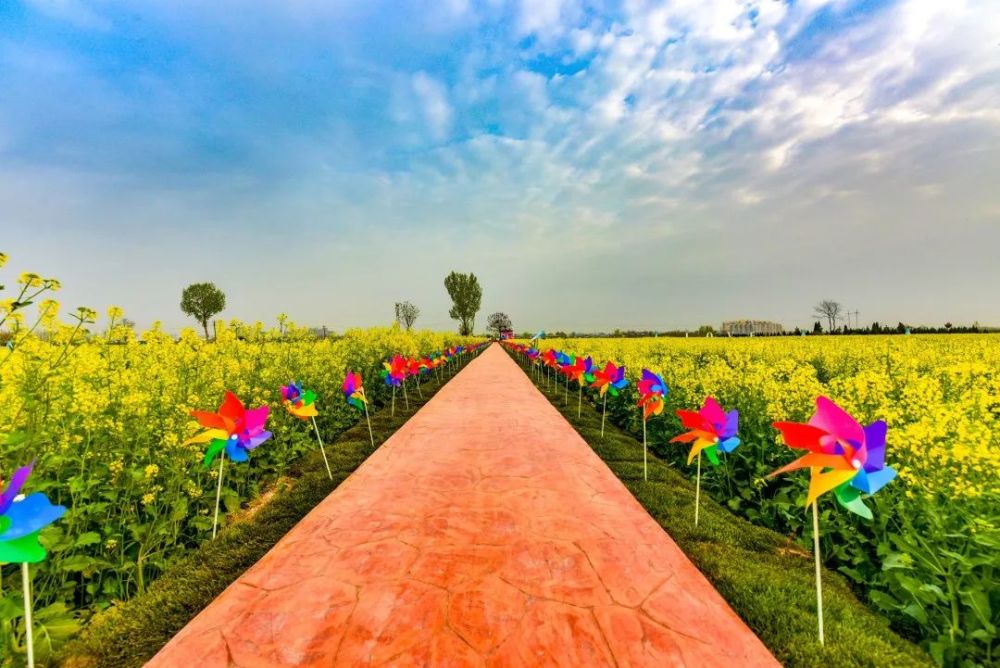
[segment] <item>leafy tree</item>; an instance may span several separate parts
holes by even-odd
[[[822,330],[823,331],[821,322],[817,319],[815,323],[814,322],[813,332],[817,334],[822,333]]]
[[[709,325],[703,325],[698,328],[697,333],[700,336],[708,336],[710,335],[714,336],[714,330],[713,326]]]
[[[200,322],[203,328],[206,342],[209,338],[207,327],[207,322],[225,308],[226,302],[225,294],[212,283],[195,283],[184,289],[180,306],[184,313],[193,317]]]
[[[464,335],[471,335],[474,327],[474,319],[481,307],[482,290],[477,279],[473,273],[462,274],[453,271],[446,277],[444,284],[454,304],[449,312],[449,317],[459,321],[459,334]]]
[[[395,303],[395,317],[397,322],[404,326],[407,331],[410,331],[414,323],[420,315],[420,309],[409,301]]]
[[[492,334],[498,339],[501,338],[502,332],[507,331],[512,331],[512,324],[508,315],[502,312],[497,312],[490,315],[487,322],[487,331]]]
[[[831,333],[835,330],[838,319],[842,310],[841,304],[832,300],[824,300],[814,307],[814,311],[820,316],[826,318],[828,325],[828,329]]]

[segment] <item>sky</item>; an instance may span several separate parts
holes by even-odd
[[[829,297],[858,312],[861,322],[1000,324],[1000,8],[997,0],[701,0],[574,2],[567,0],[371,0],[185,1],[0,0],[0,249],[11,256],[4,279],[25,269],[61,279],[63,307],[118,305],[142,327],[157,319],[172,331],[194,323],[179,311],[180,292],[189,282],[214,281],[228,296],[224,317],[273,323],[278,312],[301,324],[342,328],[390,323],[395,301],[410,300],[423,310],[418,327],[452,328],[443,280],[450,270],[475,272],[484,288],[479,328],[492,311],[508,312],[517,330],[684,329],[739,318],[774,319],[788,326],[811,326],[814,304]]]

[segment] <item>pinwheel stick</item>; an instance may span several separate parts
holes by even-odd
[[[366,420],[370,436],[371,443],[373,450],[375,446],[373,434],[370,419],[367,403],[367,399],[366,396],[363,402]]]
[[[402,386],[407,412],[410,408],[408,400],[408,395],[405,383],[405,378],[401,384]]]
[[[332,474],[325,451],[324,445],[319,432],[315,416],[311,416],[312,424],[314,428],[324,461],[328,474],[330,480],[333,480]]]
[[[393,385],[392,390],[391,413],[391,417],[394,417],[395,407],[395,400],[396,390],[395,385]]]
[[[21,563],[24,606],[24,620],[26,640],[27,664],[28,668],[34,668],[33,626],[31,596],[31,588],[29,566],[27,562]]]
[[[568,393],[569,379],[569,375],[567,372],[566,379],[565,388],[564,401],[564,405],[568,403]]]
[[[821,575],[820,540],[817,503],[815,500],[812,505],[815,565],[817,604],[818,635],[821,646],[825,644],[824,639],[823,616],[822,590]]]
[[[697,471],[696,480],[696,488],[695,509],[694,522],[696,528],[698,525],[699,517],[700,495],[700,483],[702,454],[699,450],[698,455]]]
[[[578,396],[578,420],[581,416],[582,404],[582,383],[583,382],[579,383]]]
[[[647,451],[646,424],[646,418],[644,414],[643,419],[643,447],[644,476],[644,481],[648,481]]]
[[[218,521],[220,506],[222,482],[223,478],[225,455],[225,451],[220,453],[220,465],[217,488],[217,495],[215,507],[213,526],[213,541],[217,534]]]
[[[604,394],[603,401],[602,419],[601,428],[601,437],[603,440],[605,428],[605,423],[607,403],[607,394]]]
[[[418,392],[418,396],[422,399],[423,399],[422,392],[420,385],[420,376],[418,371],[418,374],[414,376],[415,380],[415,382]]]

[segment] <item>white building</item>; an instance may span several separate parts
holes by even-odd
[[[783,325],[775,322],[758,320],[737,320],[722,322],[721,331],[723,335],[740,336],[780,335],[784,333]]]

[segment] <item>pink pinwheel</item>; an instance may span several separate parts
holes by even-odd
[[[740,443],[740,439],[736,437],[739,413],[735,409],[726,414],[714,398],[708,396],[699,412],[681,409],[676,411],[683,424],[689,431],[674,438],[670,442],[693,443],[688,456],[688,465],[697,457],[697,470],[694,524],[698,525],[700,502],[701,455],[703,451],[713,466],[719,466],[717,451],[732,452]]]
[[[370,440],[373,448],[375,447],[373,435],[368,409],[368,401],[363,387],[361,375],[352,371],[348,371],[342,385],[342,389],[346,402],[353,407],[364,411],[370,436]]]
[[[772,425],[780,431],[786,444],[793,449],[807,450],[808,454],[773,472],[769,477],[809,466],[811,475],[806,505],[812,504],[824,493],[833,490],[839,503],[848,510],[867,519],[872,519],[871,511],[860,498],[861,493],[872,495],[896,477],[896,470],[885,465],[886,423],[880,420],[864,427],[827,397],[821,396],[816,399],[816,411],[807,423],[777,422]]]
[[[644,471],[644,480],[648,480],[647,449],[646,422],[650,416],[661,414],[664,408],[664,398],[668,392],[668,388],[660,376],[647,369],[643,369],[641,379],[637,386],[640,397],[637,405],[642,409],[643,425]]]
[[[676,411],[683,424],[689,431],[674,438],[670,442],[693,443],[687,461],[689,465],[703,450],[713,466],[719,466],[718,451],[726,453],[732,452],[740,443],[740,439],[736,437],[739,414],[736,410],[726,413],[713,397],[707,397],[699,412],[680,409]]]
[[[217,534],[218,521],[224,464],[226,455],[235,462],[247,462],[249,452],[271,438],[272,433],[263,429],[269,414],[269,409],[266,405],[255,409],[247,410],[243,404],[232,392],[226,391],[223,402],[217,413],[202,411],[192,411],[191,415],[207,430],[184,442],[185,444],[210,442],[204,458],[203,467],[208,468],[217,455],[224,453],[220,460],[213,530],[213,539]]]
[[[880,420],[864,427],[846,412],[825,396],[816,398],[816,411],[808,423],[776,422],[773,426],[780,431],[786,444],[791,448],[809,451],[805,455],[772,473],[769,478],[784,472],[808,467],[811,475],[806,504],[812,507],[817,606],[818,633],[820,644],[824,644],[818,504],[818,497],[833,489],[839,503],[848,510],[867,519],[872,519],[871,510],[860,500],[861,493],[874,494],[896,476],[895,470],[885,465],[886,423]]]
[[[597,387],[603,400],[601,432],[601,437],[604,437],[607,403],[607,396],[617,397],[620,390],[624,389],[629,384],[625,377],[625,366],[618,367],[613,362],[608,361],[603,370],[596,368],[593,372],[593,379],[591,383],[591,387]]]
[[[642,369],[642,378],[636,386],[640,396],[638,404],[643,410],[644,420],[651,416],[661,414],[664,407],[664,399],[668,392],[668,388],[661,377],[647,369]]]
[[[272,434],[264,429],[269,413],[269,407],[265,405],[255,409],[247,410],[241,401],[232,392],[226,391],[224,399],[217,413],[202,411],[193,411],[189,413],[207,430],[185,441],[183,445],[210,442],[202,464],[207,468],[218,454],[223,451],[235,462],[247,462],[249,452],[271,438]]]

